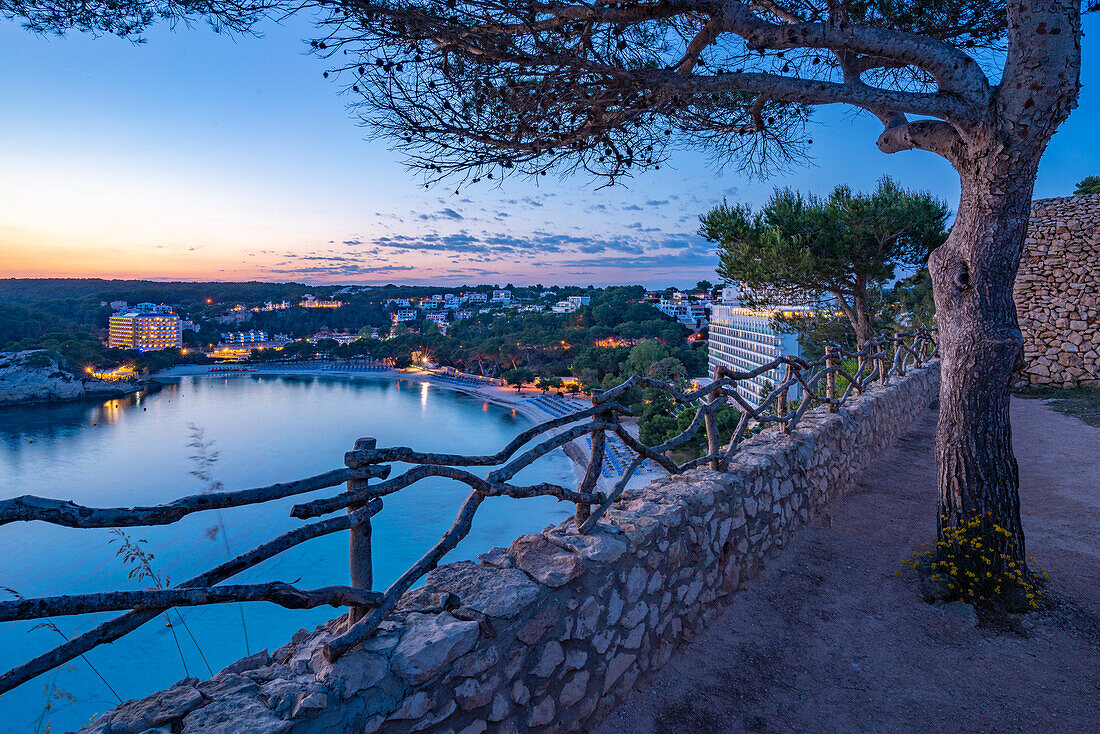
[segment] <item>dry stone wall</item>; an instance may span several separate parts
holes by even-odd
[[[689,642],[721,611],[725,600],[803,525],[830,503],[923,412],[939,392],[937,362],[849,402],[833,415],[822,410],[807,415],[790,437],[771,429],[747,441],[725,474],[702,469],[656,481],[640,490],[627,493],[589,536],[577,535],[571,521],[515,540],[508,549],[494,549],[474,561],[446,564],[429,573],[426,585],[405,595],[400,608],[369,641],[330,664],[321,647],[342,629],[342,618],[310,632],[300,630],[284,648],[243,659],[206,681],[188,679],[161,693],[119,706],[88,728],[98,734],[168,733],[445,732],[456,734],[583,731],[593,728],[629,691],[639,676],[666,663],[677,646]]]
[[[1024,340],[1025,365],[1022,376],[1028,383],[1064,386],[1081,385],[1100,385],[1100,194],[1033,201],[1025,248],[1015,286],[1014,296]]]

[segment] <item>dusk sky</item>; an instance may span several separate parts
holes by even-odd
[[[819,108],[812,134],[814,164],[763,182],[732,170],[717,173],[701,153],[677,153],[666,167],[609,190],[582,177],[472,186],[456,196],[446,182],[427,190],[384,141],[375,140],[348,115],[336,83],[322,78],[325,62],[305,53],[309,27],[299,20],[286,26],[265,25],[262,39],[218,36],[204,26],[150,32],[146,44],[74,34],[64,39],[35,37],[12,22],[0,22],[0,156],[0,276],[306,281],[312,283],[540,283],[684,285],[715,277],[712,247],[695,234],[699,215],[724,198],[760,205],[778,184],[822,194],[841,182],[866,190],[884,173],[913,188],[929,190],[957,206],[958,180],[947,162],[927,152],[882,155],[874,145],[881,126],[873,118],[840,108]],[[1100,174],[1095,128],[1100,117],[1100,48],[1086,39],[1081,104],[1054,139],[1040,168],[1035,197],[1068,195],[1081,177]],[[1100,17],[1086,17],[1086,31],[1100,32]]]

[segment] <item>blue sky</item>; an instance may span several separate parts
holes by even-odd
[[[153,30],[145,44],[75,34],[63,39],[34,37],[12,22],[0,23],[0,264],[0,272],[18,276],[75,276],[289,280],[316,282],[494,282],[690,284],[715,275],[712,248],[695,234],[699,215],[723,198],[760,205],[778,184],[822,194],[841,182],[868,189],[884,173],[910,187],[929,190],[956,206],[958,183],[950,165],[930,153],[881,154],[875,146],[878,122],[843,108],[819,108],[812,134],[814,163],[760,182],[732,170],[716,171],[702,154],[686,152],[624,186],[606,190],[581,177],[468,187],[458,196],[444,184],[427,190],[384,141],[375,140],[348,115],[336,84],[321,77],[326,63],[305,53],[309,28],[300,20],[285,26],[265,25],[263,38],[220,36],[204,27]],[[1052,142],[1040,168],[1036,197],[1066,195],[1085,175],[1100,175],[1100,151],[1091,138],[1100,116],[1100,66],[1086,38],[1081,104]],[[1085,31],[1100,31],[1100,19],[1089,17]]]

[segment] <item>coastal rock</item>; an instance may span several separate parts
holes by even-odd
[[[42,402],[57,402],[81,399],[87,397],[115,397],[138,391],[139,385],[127,382],[113,382],[83,377],[65,369],[45,350],[29,350],[25,351],[0,353],[0,405],[9,405]]]

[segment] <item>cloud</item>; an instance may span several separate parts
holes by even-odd
[[[446,207],[439,211],[432,213],[422,213],[418,215],[418,219],[426,221],[436,221],[449,219],[452,220],[462,220],[465,218],[452,208]]]
[[[347,263],[339,265],[320,265],[304,267],[270,268],[266,271],[273,274],[297,276],[312,276],[342,277],[412,271],[420,269],[410,265],[387,265],[371,266],[355,263]]]
[[[608,227],[607,233],[590,233],[572,224],[565,232],[558,224],[520,234],[495,231],[462,229],[456,232],[382,233],[366,238],[349,238],[343,243],[356,243],[356,252],[350,253],[328,248],[298,255],[287,254],[288,262],[279,264],[287,273],[300,272],[318,274],[353,275],[361,273],[386,272],[396,264],[434,274],[441,264],[450,272],[448,265],[470,265],[505,268],[511,277],[517,274],[516,267],[529,268],[537,262],[540,268],[593,268],[603,271],[614,268],[654,269],[667,268],[674,269],[713,267],[714,256],[710,246],[696,234],[671,232],[635,222]],[[481,268],[468,268],[469,274],[481,274]]]
[[[660,255],[629,257],[606,257],[575,260],[570,265],[581,267],[654,270],[689,269],[697,269],[701,266],[712,264],[710,258],[703,258],[678,254],[664,254]]]

